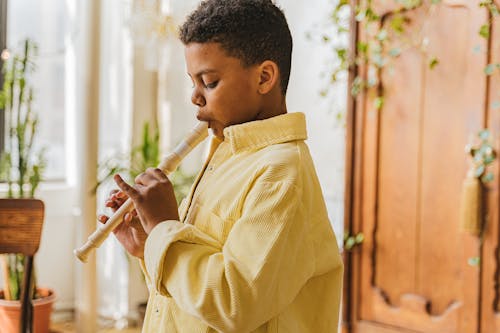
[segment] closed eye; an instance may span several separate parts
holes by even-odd
[[[217,86],[219,81],[215,81],[207,84],[205,84],[205,87],[209,89],[213,89]]]

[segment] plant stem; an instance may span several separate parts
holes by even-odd
[[[22,104],[24,99],[26,70],[29,54],[29,40],[25,40],[24,55],[22,61],[20,77],[21,76],[19,87],[18,111],[17,112],[17,128],[18,150],[19,154],[18,159],[19,177],[18,181],[19,187],[19,195],[21,198],[24,197],[24,191],[23,186],[25,178],[26,170],[26,164],[27,162],[24,157],[25,149],[25,141],[24,143],[26,127],[27,124],[21,121]]]
[[[9,86],[10,84],[9,93],[8,105],[6,108],[6,112],[9,112],[9,119],[8,128],[9,134],[8,136],[9,140],[8,144],[10,145],[10,166],[12,166],[12,153],[14,150],[14,139],[13,141],[14,133],[14,127],[13,123],[14,121],[13,117],[14,103],[14,95],[16,71],[17,64],[18,60],[18,56],[14,56],[12,63],[10,79]],[[13,197],[13,191],[12,187],[13,185],[12,178],[12,174],[10,170],[7,171],[8,193],[8,197],[11,198]]]
[[[10,292],[8,281],[9,281],[8,257],[5,254],[0,256],[2,269],[3,273],[4,287],[3,286],[4,298],[6,300],[11,300],[12,298]]]

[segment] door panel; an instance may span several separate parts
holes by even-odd
[[[477,332],[479,307],[480,279],[479,267],[468,265],[468,259],[480,255],[480,242],[477,237],[460,232],[458,223],[461,187],[469,165],[464,149],[471,136],[485,126],[487,81],[482,70],[487,63],[487,52],[474,52],[478,45],[483,51],[488,48],[487,42],[478,35],[479,28],[487,20],[487,11],[472,1],[444,1],[429,14],[425,7],[408,12],[411,22],[407,34],[415,36],[427,36],[428,44],[424,51],[416,47],[406,50],[388,66],[380,71],[380,85],[366,92],[360,99],[354,111],[357,118],[354,139],[362,143],[351,145],[362,152],[353,152],[354,162],[354,177],[352,224],[356,232],[361,231],[365,234],[365,241],[360,251],[352,254],[353,304],[351,308],[354,332],[443,332],[464,333]],[[383,91],[384,105],[379,111],[373,103],[378,91]],[[382,25],[390,18],[392,7],[387,5],[376,9],[384,13]],[[430,57],[439,58],[439,64],[432,70],[429,66]],[[360,39],[366,38],[361,26]]]
[[[468,6],[439,6],[434,16],[425,27],[424,34],[429,35],[429,54],[441,59],[440,64],[431,71],[425,63],[424,101],[421,138],[422,143],[420,211],[419,228],[419,248],[417,293],[430,301],[429,313],[435,316],[439,316],[458,304],[455,311],[460,311],[463,326],[459,325],[456,332],[473,332],[477,318],[477,299],[479,283],[479,268],[468,266],[468,259],[479,255],[479,243],[477,238],[460,233],[458,228],[461,187],[469,165],[464,149],[471,136],[478,132],[484,122],[485,88],[486,81],[483,70],[487,63],[486,54],[480,55],[473,52],[475,46],[480,45],[483,50],[487,49],[486,41],[478,35],[479,28],[486,20],[485,12],[470,0]]]
[[[488,85],[487,126],[490,130],[497,156],[497,162],[493,164],[494,181],[485,185],[485,191],[487,195],[485,202],[485,214],[486,218],[484,244],[482,250],[482,273],[481,332],[500,332],[500,216],[499,212],[500,200],[499,190],[500,186],[500,173],[498,160],[500,151],[500,104],[500,75],[492,75],[489,79]],[[492,27],[491,36],[490,63],[496,62],[500,62],[500,20],[496,19]],[[497,1],[497,5],[500,5],[500,1]]]

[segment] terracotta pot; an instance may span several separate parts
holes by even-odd
[[[52,290],[44,288],[38,288],[38,293],[43,297],[33,300],[33,306],[34,310],[33,317],[33,325],[34,333],[49,333],[50,318],[53,304],[56,298],[54,293]],[[21,305],[19,301],[8,301],[3,299],[3,291],[0,291],[0,325],[2,333],[18,333],[21,313],[20,314]]]

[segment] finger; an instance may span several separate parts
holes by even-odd
[[[165,174],[161,169],[157,168],[150,168],[146,171],[149,173],[156,179],[159,181],[169,181],[168,177]]]
[[[114,176],[114,180],[121,190],[129,197],[133,199],[137,199],[139,195],[138,191],[134,188],[125,182],[120,175],[118,175],[118,174]]]
[[[120,191],[118,189],[114,189],[109,192],[109,197],[110,197]]]
[[[116,189],[109,191],[109,196],[106,200],[105,203],[105,207],[116,209],[123,204],[123,203],[127,197],[123,192],[117,189]]]
[[[136,177],[135,182],[137,184],[143,185],[146,186],[151,185],[158,182],[167,182],[169,181],[166,175],[158,168],[148,168],[145,172]]]
[[[132,214],[128,213],[127,212],[124,216],[124,222],[128,224],[130,224],[132,222],[133,218],[134,218]]]
[[[135,216],[134,216],[132,212],[128,213],[126,213],[124,217],[124,224],[128,227],[129,227],[140,230],[142,229],[143,231],[143,228],[141,224],[139,219]]]
[[[116,202],[110,199],[109,199],[105,201],[105,207],[113,208],[117,208],[117,206],[118,206]]]
[[[146,171],[138,175],[135,179],[135,184],[146,186],[152,182],[152,181],[156,181],[156,178]]]
[[[118,194],[114,194],[110,199],[111,200],[117,204],[119,206],[121,206],[126,200],[126,195],[124,194],[123,193],[124,197],[119,197]]]
[[[132,217],[130,221],[127,225],[132,228],[136,230],[144,232],[144,229],[141,222],[139,218],[134,216],[135,217]],[[130,215],[132,215],[131,213]]]
[[[110,217],[105,216],[107,215],[100,214],[99,216],[98,214],[98,221],[104,224],[105,223],[106,223],[109,218]]]
[[[117,197],[121,199],[127,199],[127,195],[122,191],[118,191],[116,194]]]

